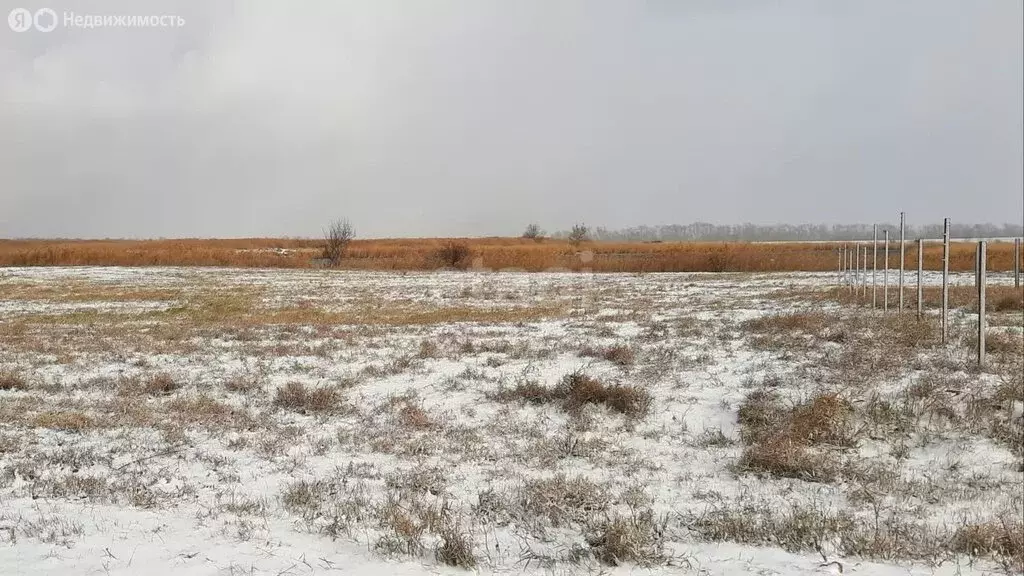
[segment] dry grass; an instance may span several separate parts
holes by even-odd
[[[93,428],[97,425],[94,418],[81,412],[73,411],[47,411],[36,415],[31,421],[31,425],[36,427],[53,429],[72,432],[82,432]]]
[[[607,384],[597,379],[577,371],[564,376],[558,384],[553,387],[545,387],[531,381],[521,383],[515,387],[498,393],[497,399],[501,400],[516,399],[534,404],[558,403],[569,413],[579,413],[586,405],[602,405],[613,411],[635,418],[640,418],[646,415],[650,408],[652,397],[648,391],[635,385]]]
[[[533,520],[543,519],[556,528],[574,524],[583,524],[592,515],[605,512],[611,502],[611,497],[605,488],[582,476],[566,477],[563,473],[551,477],[528,480],[519,490],[515,499],[523,517]]]
[[[790,552],[817,552],[824,555],[825,544],[833,544],[835,554],[885,560],[904,559],[915,559],[933,562],[948,556],[947,537],[894,511],[868,519],[859,518],[845,511],[836,511],[814,506],[794,505],[788,509],[771,507],[764,505],[743,504],[718,507],[690,520],[687,525],[701,538],[712,541],[733,541],[743,543],[778,546]]]
[[[460,567],[469,570],[475,568],[477,564],[477,560],[474,554],[472,541],[468,534],[453,522],[447,522],[438,529],[439,542],[435,550],[435,557],[441,562],[450,566]]]
[[[1008,570],[1024,572],[1024,522],[1019,518],[1009,518],[1001,520],[978,524],[966,524],[958,529],[953,539],[952,547],[954,551],[974,556],[992,556],[1002,561]]]
[[[811,447],[824,445],[849,446],[854,443],[849,431],[849,422],[852,410],[849,404],[834,394],[822,394],[792,408],[784,408],[777,395],[761,390],[750,393],[738,412],[738,418],[742,428],[742,438],[750,444],[744,451],[738,464],[740,469],[783,477],[825,482],[834,480],[838,473],[836,462],[829,454],[812,450]]]
[[[611,566],[618,566],[626,562],[647,566],[664,562],[666,558],[663,549],[664,532],[667,518],[658,523],[650,509],[628,516],[620,516],[603,523],[594,535],[588,538],[588,543],[597,559],[602,563]]]
[[[624,344],[619,344],[602,349],[598,349],[590,347],[586,347],[580,351],[580,356],[589,357],[601,358],[622,367],[627,367],[633,365],[636,360],[636,354],[633,348]]]
[[[774,271],[833,271],[837,265],[836,244],[826,243],[667,242],[661,243],[623,242],[591,242],[586,245],[594,257],[585,263],[578,255],[576,248],[568,241],[552,239],[542,244],[519,238],[479,238],[475,239],[393,239],[352,241],[339,266],[353,269],[410,270],[435,269],[439,264],[438,252],[451,245],[463,245],[489,269],[517,269],[537,271],[555,268],[586,269],[602,272]],[[320,239],[253,239],[111,240],[0,240],[0,266],[91,265],[153,266],[213,266],[307,268],[318,255],[322,244]],[[971,243],[953,243],[950,265],[952,271],[972,271],[975,245]],[[991,270],[1009,270],[1012,266],[1012,243],[991,243],[988,256]],[[933,270],[941,267],[941,246],[927,246],[924,265]],[[907,256],[914,262],[916,257],[911,249]],[[460,258],[459,266],[463,266],[468,258]]]
[[[22,374],[12,371],[2,371],[0,374],[0,390],[4,390],[8,391],[13,390],[23,391],[29,388],[28,380]]]
[[[314,413],[329,413],[337,410],[341,404],[341,394],[335,387],[323,386],[315,388],[309,388],[301,382],[291,381],[276,391],[273,401],[273,405],[303,414]]]

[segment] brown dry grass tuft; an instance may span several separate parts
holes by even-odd
[[[180,388],[181,384],[174,379],[169,373],[158,373],[150,378],[144,385],[144,389],[147,394],[155,396],[171,394]]]
[[[602,563],[611,566],[618,566],[625,562],[631,562],[644,566],[650,566],[664,561],[663,543],[665,522],[657,523],[650,509],[629,517],[617,517],[603,524],[594,535],[588,538],[588,543],[597,559]]]
[[[600,357],[613,364],[624,367],[633,365],[636,360],[636,354],[630,346],[623,344],[617,344],[603,349],[600,354]]]
[[[468,570],[475,568],[477,564],[477,560],[473,552],[473,542],[467,533],[452,522],[447,522],[437,531],[440,541],[435,551],[435,555],[438,560],[446,565],[458,567]]]
[[[587,405],[602,405],[611,410],[633,418],[644,417],[649,411],[652,399],[651,394],[646,390],[635,385],[608,384],[578,371],[564,376],[556,386],[550,388],[544,387],[534,382],[524,382],[511,389],[503,391],[496,396],[498,400],[518,399],[533,404],[551,403],[558,402],[568,412],[573,414],[578,413]]]
[[[426,430],[434,427],[434,423],[419,403],[407,402],[399,411],[399,417],[403,425],[418,430]]]
[[[1002,560],[1009,570],[1024,571],[1024,523],[1019,519],[1005,519],[1001,521],[995,521],[979,524],[967,524],[958,529],[953,539],[953,550],[974,556],[993,556]]]
[[[341,397],[339,391],[335,388],[327,386],[319,387],[314,389],[308,388],[301,382],[291,381],[276,391],[273,403],[276,406],[301,413],[326,413],[334,411],[340,407]]]
[[[37,415],[31,420],[31,424],[36,427],[53,429],[74,432],[82,432],[93,428],[97,425],[95,419],[81,412],[63,411],[60,412],[48,411]]]
[[[4,371],[0,373],[0,390],[16,390],[20,391],[27,390],[29,386],[27,379],[19,373],[12,371]]]
[[[749,395],[737,413],[743,439],[750,444],[744,451],[738,464],[739,469],[782,477],[828,482],[836,478],[838,472],[835,460],[827,454],[811,451],[810,447],[822,445],[849,446],[855,444],[848,429],[853,408],[836,394],[819,394],[809,401],[790,408],[784,407],[776,394],[758,389]]]

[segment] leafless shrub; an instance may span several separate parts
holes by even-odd
[[[436,250],[434,256],[444,267],[455,269],[467,269],[470,263],[471,250],[468,244],[464,242],[454,241],[449,241],[448,243]]]
[[[527,226],[522,235],[522,238],[527,239],[531,239],[537,242],[542,242],[544,239],[544,233],[542,229],[536,224],[532,223]]]
[[[355,236],[355,231],[351,224],[348,220],[340,220],[332,223],[324,233],[324,244],[322,253],[322,257],[333,265],[340,263],[349,244]]]
[[[291,381],[276,391],[273,403],[276,406],[302,413],[326,413],[334,411],[339,408],[341,401],[340,393],[334,387],[324,386],[313,389],[307,388],[302,382]]]
[[[573,226],[568,236],[568,241],[574,245],[578,245],[589,240],[589,228],[584,224],[578,223],[573,225]]]

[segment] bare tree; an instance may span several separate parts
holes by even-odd
[[[325,240],[322,257],[327,260],[333,265],[337,265],[341,260],[350,242],[355,236],[355,231],[351,224],[348,220],[336,220],[325,230],[324,234]]]
[[[537,242],[541,242],[544,238],[544,232],[536,223],[530,223],[526,228],[522,235],[522,238],[527,239],[532,239]]]
[[[568,236],[568,239],[572,244],[577,245],[585,241],[589,240],[589,229],[585,224],[579,223],[573,225],[572,229]]]

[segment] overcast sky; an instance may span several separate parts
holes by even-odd
[[[331,218],[348,217],[362,236],[516,235],[532,220],[549,230],[566,229],[576,220],[608,227],[692,222],[817,223],[893,221],[906,209],[909,222],[1020,222],[1024,216],[1024,88],[1023,3],[1018,0],[578,0],[360,0],[282,1],[0,0],[4,17],[15,7],[107,15],[177,14],[186,23],[174,28],[13,30],[0,23],[0,237],[316,236]]]

